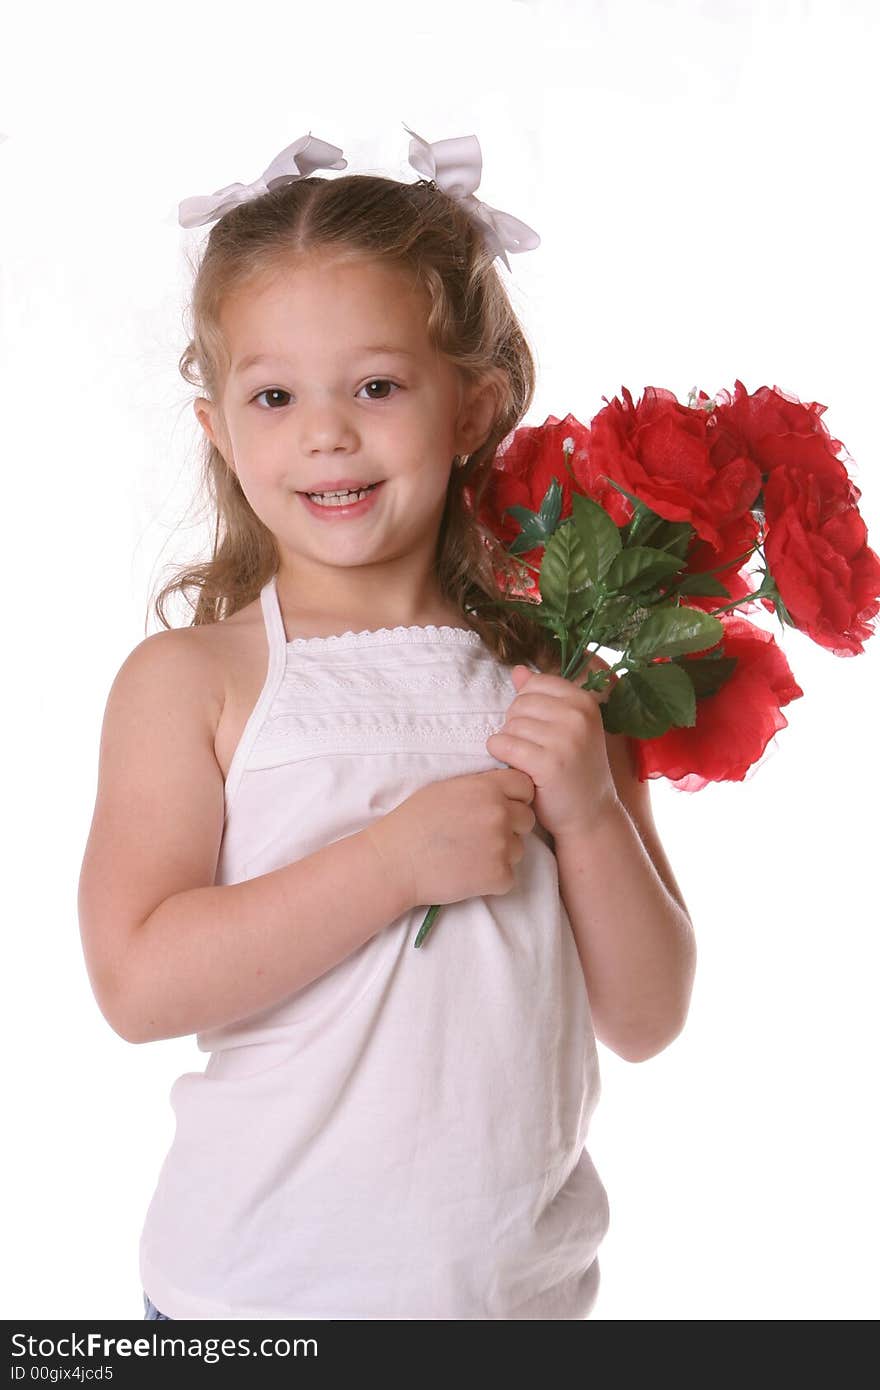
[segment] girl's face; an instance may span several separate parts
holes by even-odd
[[[232,361],[219,407],[204,399],[196,401],[196,417],[237,475],[248,502],[277,540],[284,570],[305,607],[371,610],[382,603],[383,584],[414,596],[416,605],[436,595],[432,581],[436,542],[454,455],[471,453],[485,440],[496,404],[489,384],[467,390],[458,371],[434,351],[427,336],[428,297],[401,272],[376,262],[347,262],[319,256],[294,269],[284,269],[224,303],[220,322]],[[315,515],[303,494],[349,483],[380,484],[365,511],[351,517]]]

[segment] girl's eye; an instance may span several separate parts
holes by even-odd
[[[395,391],[400,389],[397,384],[387,379],[374,379],[364,385],[363,390],[375,385],[386,386],[390,386],[394,387]],[[388,396],[377,397],[373,395],[370,399],[388,399]]]
[[[261,397],[275,397],[282,396],[289,397],[289,393],[280,388],[267,388],[254,396],[253,401],[259,401]],[[373,379],[360,389],[365,391],[368,387],[379,386],[388,386],[393,387],[395,391],[401,389],[397,384],[387,379]],[[391,398],[387,395],[378,396],[372,393],[367,399],[384,400]]]
[[[289,393],[285,392],[280,388],[267,388],[254,397],[253,400],[259,400],[261,396],[271,396],[288,395]]]

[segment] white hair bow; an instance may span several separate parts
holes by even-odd
[[[179,205],[178,213],[180,226],[190,228],[213,221],[235,206],[260,196],[274,188],[310,175],[318,168],[343,169],[348,166],[340,148],[319,139],[310,132],[288,146],[275,157],[260,177],[250,184],[234,183],[217,190],[212,195],[200,195],[183,200]]]
[[[540,244],[540,236],[531,228],[510,214],[493,208],[473,195],[480,182],[482,170],[482,152],[476,135],[460,136],[429,143],[404,124],[411,137],[408,161],[424,178],[432,179],[445,192],[462,202],[466,209],[479,221],[489,246],[510,271],[505,251],[516,253],[536,249]]]
[[[494,256],[500,256],[509,272],[506,251],[517,253],[537,248],[541,244],[538,233],[510,214],[491,207],[474,195],[482,174],[482,152],[476,135],[456,137],[429,143],[403,123],[411,137],[408,162],[425,178],[433,180],[440,189],[459,201],[477,221]],[[217,190],[212,195],[200,195],[183,200],[177,208],[180,226],[190,228],[214,221],[235,206],[261,196],[274,188],[310,175],[318,168],[341,170],[348,166],[340,148],[314,137],[310,132],[280,152],[260,176],[250,184],[234,183]]]

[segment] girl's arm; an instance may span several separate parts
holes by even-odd
[[[102,729],[97,800],[79,882],[80,930],[91,983],[102,1013],[117,1033],[130,1042],[154,1041],[216,1028],[276,1004],[335,965],[414,905],[407,900],[408,881],[367,830],[345,837],[292,864],[241,883],[214,886],[224,815],[224,779],[212,747],[222,689],[200,643],[185,629],[171,629],[146,638],[126,659],[111,688]]]
[[[647,1060],[666,1048],[682,1030],[687,1016],[696,968],[695,936],[689,915],[662,880],[634,821],[623,801],[618,799],[588,833],[554,841],[562,897],[571,923],[584,974],[596,1037],[625,1060],[635,1062]]]
[[[161,1040],[219,1027],[278,1003],[344,959],[410,907],[380,859],[368,831],[361,831],[339,840],[291,864],[237,884],[186,889],[164,900],[131,935],[119,1008],[126,1038],[132,1042]]]
[[[623,1059],[634,1062],[647,1060],[666,1048],[682,1032],[689,1010],[696,968],[696,939],[689,911],[664,849],[652,813],[649,783],[639,781],[632,742],[626,735],[605,733],[606,752],[617,796],[606,817],[588,834],[554,842],[562,896],[576,941],[590,1001],[595,1036]],[[579,674],[581,682],[591,670],[609,667],[605,660],[593,652]],[[558,658],[542,668],[561,675]]]

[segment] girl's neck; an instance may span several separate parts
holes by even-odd
[[[458,610],[448,605],[423,611],[407,621],[403,616],[378,612],[349,613],[334,618],[325,612],[321,614],[311,613],[296,607],[292,607],[280,601],[283,620],[289,641],[292,635],[309,638],[335,636],[350,631],[356,632],[409,627],[446,626],[468,628],[466,617]]]
[[[407,613],[399,609],[395,611],[383,606],[350,610],[334,615],[325,608],[319,610],[284,598],[276,578],[276,591],[286,628],[303,637],[322,637],[336,635],[349,631],[379,630],[385,628],[439,626],[468,627],[467,619],[455,606],[439,598]]]

